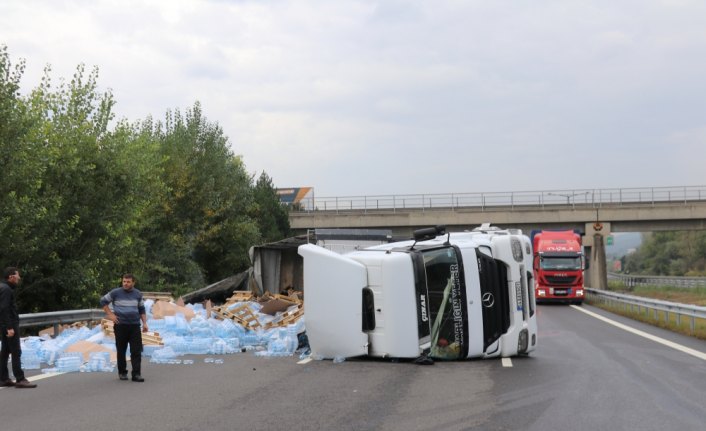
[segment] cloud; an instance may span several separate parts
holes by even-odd
[[[694,161],[706,158],[701,131],[706,125],[706,85],[702,79],[706,70],[706,30],[701,19],[706,13],[704,2],[647,0],[639,3],[514,2],[454,1],[299,0],[243,1],[44,1],[30,0],[0,4],[0,27],[12,56],[27,58],[26,91],[38,83],[44,63],[52,63],[55,76],[70,77],[79,62],[100,67],[100,84],[114,91],[118,114],[134,121],[150,115],[160,119],[168,109],[185,109],[200,100],[207,118],[220,124],[252,173],[266,171],[279,186],[315,186],[317,194],[424,193],[671,185],[699,182],[701,170]],[[671,145],[680,148],[676,153],[664,150]]]

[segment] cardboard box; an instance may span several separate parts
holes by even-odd
[[[58,331],[55,335],[54,330],[54,326],[48,327],[38,332],[38,336],[42,336],[47,335],[53,338],[54,337],[59,335],[64,329],[68,328],[68,325],[58,325]]]
[[[295,305],[294,303],[279,299],[272,299],[262,304],[262,308],[260,310],[261,313],[275,316],[274,315],[278,312],[282,312],[288,309],[290,306]]]
[[[110,362],[117,362],[117,353],[108,348],[101,345],[89,341],[81,340],[71,345],[66,348],[66,352],[81,352],[86,363],[89,359],[90,353],[95,352],[103,352],[105,351],[110,352]],[[129,349],[128,351],[128,357],[129,355]]]
[[[177,313],[182,313],[185,317],[188,322],[196,315],[191,309],[184,306],[180,306],[176,304],[159,300],[153,304],[151,311],[154,319],[162,319],[166,316],[173,316]]]

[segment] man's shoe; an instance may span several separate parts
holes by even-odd
[[[12,382],[14,381],[7,379],[9,380],[7,380],[0,382],[0,387],[11,387],[15,386],[15,382]]]
[[[136,375],[132,377],[132,381],[135,382],[144,382],[144,378],[140,375]]]
[[[14,384],[15,388],[36,388],[37,386],[37,384],[32,383],[25,379],[18,381]]]
[[[120,374],[119,375],[119,379],[124,381],[128,380],[128,378],[127,373],[122,373]]]

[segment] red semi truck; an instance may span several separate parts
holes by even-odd
[[[544,231],[532,232],[533,254],[533,263],[535,286],[535,294],[537,302],[556,302],[582,304],[584,297],[584,277],[583,273],[585,262],[580,234],[570,230],[560,231]]]

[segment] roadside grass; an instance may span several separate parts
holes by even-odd
[[[706,288],[702,287],[687,288],[668,286],[637,286],[630,289],[626,287],[619,281],[609,281],[607,290],[637,296],[645,297],[672,302],[702,306],[706,306]]]
[[[706,319],[694,318],[686,316],[679,316],[675,313],[669,313],[628,304],[608,303],[592,300],[590,296],[585,299],[589,304],[626,317],[686,335],[706,340]],[[620,293],[685,304],[689,304],[701,306],[706,306],[706,288],[682,288],[667,286],[660,287],[638,286],[632,289],[628,289],[618,282],[609,282],[608,290]]]

